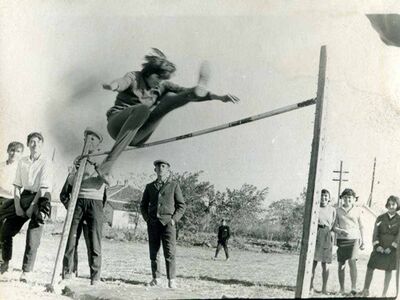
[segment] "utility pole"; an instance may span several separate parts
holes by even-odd
[[[348,180],[343,178],[343,174],[347,174],[350,172],[343,170],[343,161],[340,161],[340,169],[338,170],[334,170],[333,173],[337,173],[339,174],[339,178],[334,178],[333,181],[338,181],[338,206],[342,205],[341,204],[340,198],[341,188],[342,182],[347,182]]]
[[[372,177],[371,188],[369,198],[367,202],[368,207],[371,207],[372,203],[373,193],[375,178],[376,161],[376,157],[375,156],[374,161]]]

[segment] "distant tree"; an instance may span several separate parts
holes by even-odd
[[[226,189],[224,193],[218,192],[216,193],[213,200],[216,206],[216,213],[214,216],[214,227],[218,226],[222,218],[227,219],[231,228],[234,233],[246,235],[249,228],[260,220],[265,210],[263,207],[263,203],[268,192],[268,188],[264,188],[260,190],[255,186],[248,184],[243,184],[240,189]]]
[[[186,172],[182,173],[184,174],[174,173],[173,172],[172,177],[179,182],[186,205],[186,210],[182,218],[177,225],[177,232],[182,229],[194,232],[202,231],[208,226],[211,212],[210,205],[210,198],[214,193],[214,186],[208,182],[200,181],[199,177],[203,171],[198,171],[194,173]]]
[[[293,240],[299,240],[301,237],[303,220],[304,216],[304,202],[302,201],[290,199],[282,199],[271,203],[267,211],[269,220],[273,220],[277,223],[280,224],[281,228],[280,236],[285,242],[289,242]]]

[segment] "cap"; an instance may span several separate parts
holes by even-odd
[[[160,164],[165,164],[169,166],[170,167],[169,161],[168,163],[166,160],[158,159],[160,160],[155,160],[153,163],[154,166],[156,166]]]
[[[99,138],[100,142],[104,141],[103,140],[103,139],[102,135],[99,132],[94,129],[90,127],[87,127],[84,132],[86,134],[84,135],[91,134],[92,134]]]

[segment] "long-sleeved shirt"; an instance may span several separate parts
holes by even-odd
[[[0,197],[11,199],[14,197],[14,187],[13,183],[15,178],[16,172],[18,166],[18,162],[8,163],[5,161],[0,164]]]
[[[114,91],[118,92],[114,106],[107,111],[107,116],[108,118],[113,114],[126,108],[138,104],[143,104],[149,107],[156,105],[159,98],[163,95],[169,92],[178,93],[191,90],[191,88],[182,87],[169,81],[162,81],[158,87],[154,88],[147,87],[141,72],[129,72],[123,77],[112,81],[111,85],[116,83],[117,87]]]

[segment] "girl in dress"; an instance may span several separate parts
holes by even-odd
[[[330,205],[330,192],[324,188],[321,192],[320,208],[319,212],[318,227],[314,259],[312,272],[311,283],[311,293],[314,291],[313,283],[315,272],[318,262],[321,262],[322,270],[322,293],[327,295],[327,284],[329,276],[329,268],[326,264],[331,264],[332,260],[333,238],[332,230],[333,228],[336,216],[336,212],[335,208]]]
[[[385,272],[384,285],[382,295],[382,297],[386,297],[386,295],[392,275],[392,271],[396,269],[396,259],[398,244],[400,240],[400,215],[396,214],[399,209],[400,211],[400,198],[392,195],[387,200],[386,204],[387,212],[379,216],[376,221],[373,234],[373,245],[374,247],[367,266],[367,270],[363,292],[363,296],[369,296],[369,290],[373,275],[375,269],[384,270]]]

